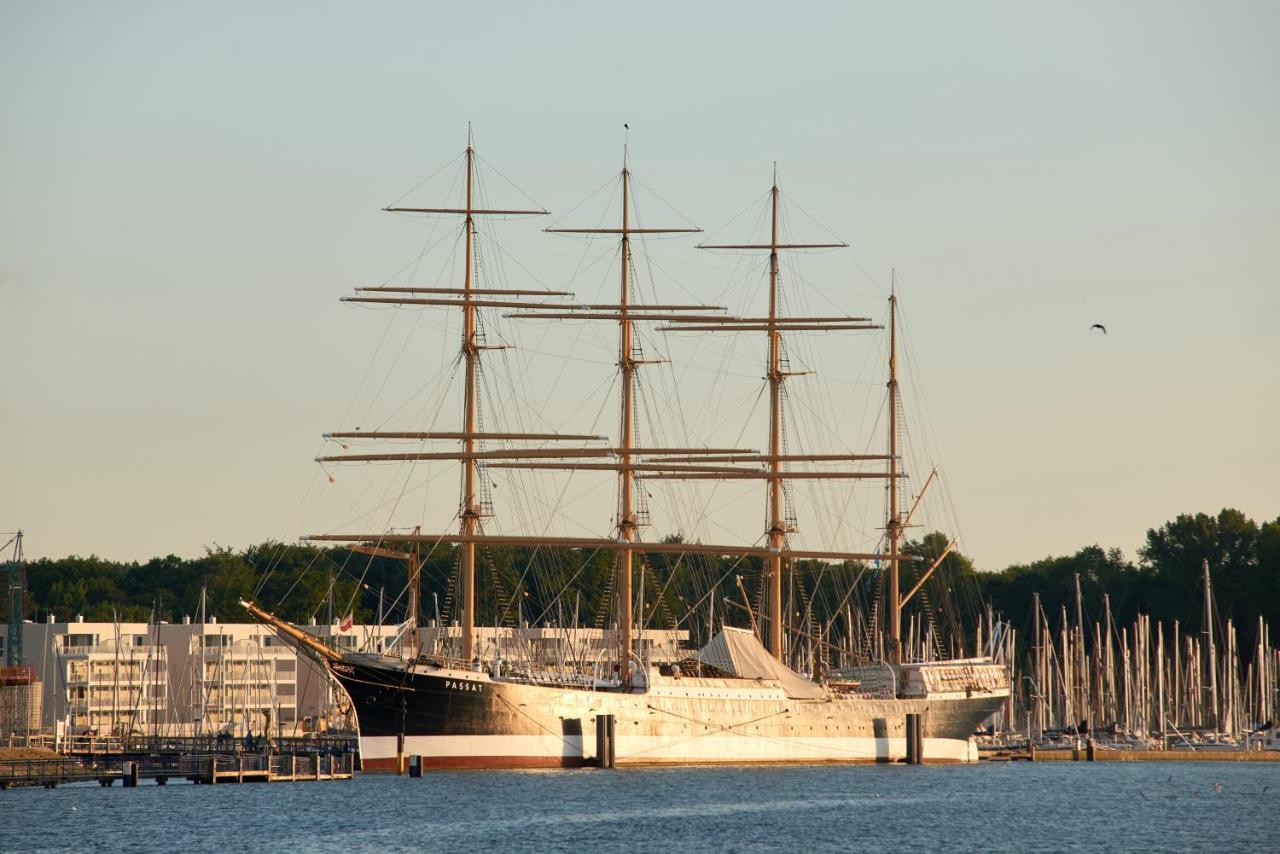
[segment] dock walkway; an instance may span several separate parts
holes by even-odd
[[[152,779],[162,786],[171,779],[185,779],[197,784],[223,784],[227,783],[320,781],[352,779],[355,769],[355,753],[312,753],[253,754],[161,755],[129,759],[114,757],[79,758],[75,757],[41,758],[0,760],[0,789],[24,786],[42,786],[48,788],[67,783],[96,781],[103,786],[111,786],[118,780],[131,787],[143,779]]]

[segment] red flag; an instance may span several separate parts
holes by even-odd
[[[339,628],[340,632],[345,632],[351,629],[353,625],[353,614],[349,614],[344,617],[340,623]]]

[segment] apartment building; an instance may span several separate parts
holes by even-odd
[[[346,699],[319,664],[297,652],[259,623],[184,622],[176,624],[87,622],[78,617],[63,623],[50,616],[45,623],[23,623],[23,670],[8,681],[28,686],[20,714],[16,688],[8,720],[38,720],[41,729],[71,734],[244,735],[270,729],[271,735],[294,735],[354,726]],[[574,666],[587,669],[605,659],[614,641],[614,631],[588,628],[525,627],[517,629],[484,627],[476,631],[481,660],[534,671]],[[399,656],[408,653],[406,626],[336,623],[299,627],[335,649]],[[649,629],[636,633],[636,653],[644,661],[676,661],[687,655],[688,631]],[[427,625],[419,630],[420,653],[455,658],[461,645],[459,627]]]
[[[149,733],[161,729],[170,723],[168,654],[156,635],[156,627],[143,623],[86,622],[79,618],[71,622],[24,623],[23,630],[24,665],[34,670],[34,681],[40,685],[42,726],[51,729],[55,721],[62,721],[74,731],[107,734]]]

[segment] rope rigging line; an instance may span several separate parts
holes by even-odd
[[[388,204],[384,207],[396,207],[405,198],[420,188],[429,181],[434,178],[446,169],[464,160],[466,154],[458,154]]]

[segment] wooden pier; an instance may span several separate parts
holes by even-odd
[[[162,786],[172,779],[184,779],[197,784],[350,780],[356,771],[356,756],[353,752],[335,753],[304,753],[256,754],[160,755],[129,759],[114,757],[88,759],[75,757],[37,758],[0,760],[0,789],[27,786],[55,787],[60,784],[95,781],[106,788],[119,781],[127,787],[136,786],[140,780],[151,779]]]
[[[979,749],[980,760],[993,762],[1014,761],[1158,762],[1280,762],[1280,750],[1249,750],[1225,747],[1202,746],[1197,749],[1184,748],[1174,749],[1150,749],[1114,746],[1085,741],[1079,746],[984,746]]]

